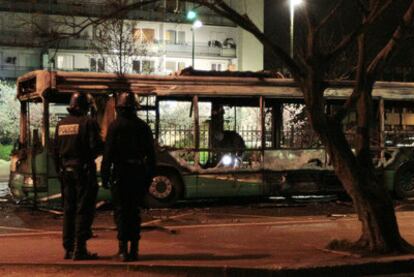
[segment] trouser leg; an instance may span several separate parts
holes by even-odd
[[[95,212],[96,199],[98,190],[98,186],[94,180],[90,180],[90,177],[86,177],[80,179],[78,190],[78,202],[77,211],[76,230],[76,234],[77,240],[82,241],[86,241],[91,238],[92,234],[92,230],[91,229],[94,218]]]
[[[74,260],[88,260],[97,258],[97,254],[91,253],[88,252],[86,243],[88,239],[90,239],[92,235],[91,227],[94,219],[96,198],[98,189],[96,182],[88,176],[85,177],[84,173],[79,175],[84,177],[81,177],[78,182],[77,193],[78,198],[78,202],[76,214],[76,246],[74,254]]]
[[[120,241],[127,241],[128,239],[127,228],[128,230],[127,213],[127,208],[128,208],[125,201],[125,193],[122,189],[122,184],[118,183],[112,189],[112,197],[114,208],[114,220],[117,227],[117,239]]]
[[[75,239],[75,233],[76,211],[76,203],[77,201],[75,176],[67,172],[63,178],[63,190],[62,192],[64,196],[63,199],[64,203],[63,204],[64,209],[63,228],[63,247],[68,251],[73,251],[74,247]]]

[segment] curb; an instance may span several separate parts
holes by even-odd
[[[372,262],[357,264],[351,264],[324,266],[293,268],[249,268],[237,267],[215,266],[194,266],[154,265],[132,264],[88,264],[75,262],[71,264],[62,263],[50,264],[10,263],[0,263],[0,267],[4,270],[8,268],[27,267],[31,269],[44,270],[58,269],[63,270],[83,270],[88,269],[113,270],[151,274],[166,274],[174,276],[253,276],[326,276],[355,276],[366,275],[389,274],[397,274],[410,273],[414,272],[414,259],[409,259],[405,260],[396,260],[384,262]]]

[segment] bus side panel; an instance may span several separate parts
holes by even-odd
[[[244,173],[240,172],[242,173],[237,173],[235,174],[236,178],[236,181],[239,188],[238,196],[263,196],[267,194],[264,190],[263,179],[263,175],[260,171],[260,173]]]
[[[11,176],[9,186],[14,196],[17,198],[25,197],[30,195],[34,192],[34,188],[36,185],[38,197],[43,197],[47,193],[48,189],[48,183],[47,176],[48,172],[47,167],[47,156],[46,151],[42,151],[37,153],[34,160],[35,162],[36,178],[34,183],[32,172],[32,154],[28,151],[19,150],[18,153],[12,155],[11,170]]]
[[[264,163],[265,172],[264,170],[265,189],[272,194],[296,194],[301,193],[306,194],[322,192],[333,188],[325,187],[325,175],[331,168],[328,164],[326,154],[323,149],[290,150],[286,149],[281,149],[277,150],[265,150]]]
[[[214,174],[203,174],[198,176],[197,187],[197,197],[205,198],[208,197],[226,197],[237,196],[239,191],[239,186],[235,180],[234,174],[229,174],[218,173]]]
[[[198,175],[184,175],[182,177],[184,188],[184,197],[185,199],[196,198],[198,197],[197,190]]]

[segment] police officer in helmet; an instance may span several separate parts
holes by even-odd
[[[155,154],[152,133],[150,127],[142,120],[137,117],[137,106],[134,95],[129,92],[123,92],[118,95],[116,104],[117,116],[116,120],[111,123],[108,130],[102,164],[101,170],[103,186],[108,188],[110,178],[112,178],[111,187],[112,198],[114,207],[114,218],[118,231],[117,237],[119,242],[119,258],[123,261],[133,261],[138,259],[138,245],[140,237],[140,226],[141,220],[139,207],[142,206],[144,197],[147,192],[155,170]],[[130,248],[128,253],[128,243],[130,243]]]
[[[96,174],[95,158],[103,151],[103,144],[100,135],[98,123],[87,114],[90,107],[90,100],[86,94],[74,93],[71,98],[68,109],[69,115],[61,120],[56,127],[55,138],[55,166],[61,181],[64,215],[63,230],[63,246],[65,250],[65,259],[84,260],[97,258],[97,254],[92,254],[87,251],[86,241],[92,237],[91,226],[94,218],[96,197],[98,189]]]

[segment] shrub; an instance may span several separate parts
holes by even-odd
[[[12,150],[13,146],[11,145],[4,145],[0,144],[0,160],[10,160],[10,154]]]

